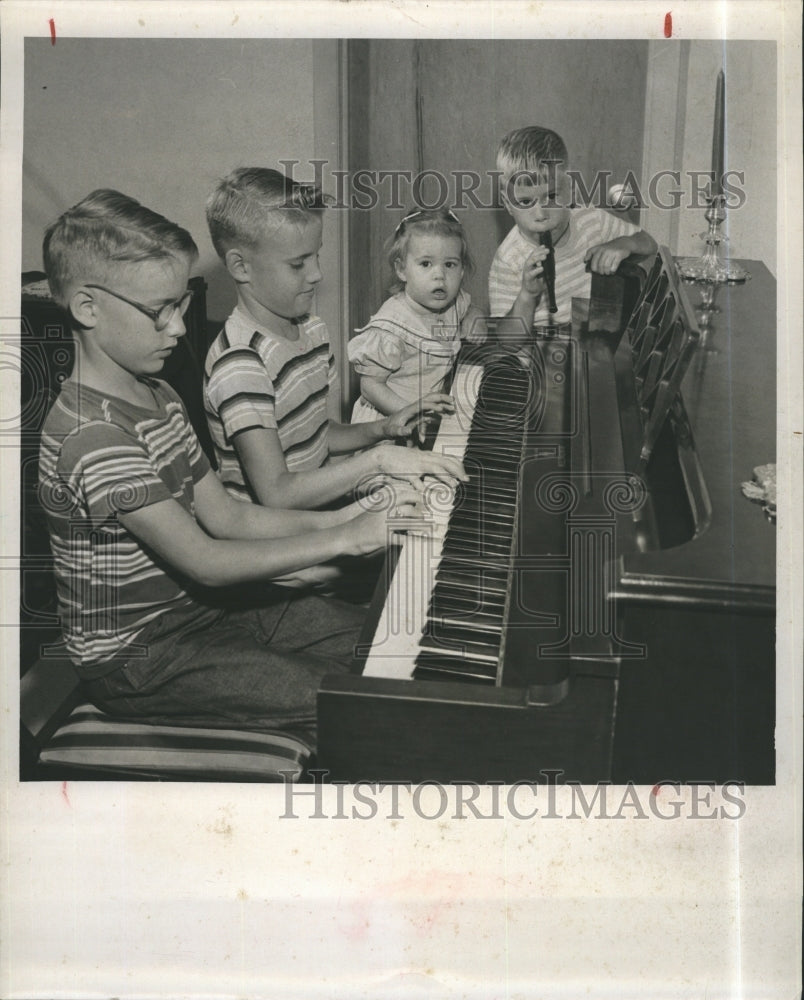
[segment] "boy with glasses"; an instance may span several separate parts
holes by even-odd
[[[118,192],[100,189],[63,214],[46,232],[43,250],[51,293],[68,312],[76,346],[75,367],[44,423],[40,459],[40,498],[48,521],[65,643],[92,701],[111,714],[177,724],[269,728],[313,725],[317,685],[322,674],[347,667],[364,613],[348,604],[311,596],[288,602],[285,589],[253,586],[339,557],[380,551],[389,539],[385,513],[367,513],[356,505],[330,512],[286,511],[241,504],[228,496],[205,458],[178,396],[156,376],[184,330],[182,317],[190,301],[186,283],[198,250],[188,232]],[[251,609],[226,610],[220,588],[247,583],[262,603]],[[398,488],[395,507],[399,514],[414,515],[419,508],[418,495],[408,487]]]

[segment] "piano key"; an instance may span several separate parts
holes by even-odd
[[[492,681],[496,678],[498,657],[483,658],[470,656],[460,651],[451,652],[446,650],[439,651],[426,649],[420,652],[416,661],[416,666],[443,670],[456,674],[465,674],[469,676],[485,677]]]
[[[433,622],[428,622],[420,642],[421,648],[445,653],[449,655],[459,655],[478,660],[496,662],[498,657],[501,638],[501,629],[484,631],[478,630],[474,632],[459,625],[453,629],[436,631]]]
[[[449,584],[437,582],[433,590],[433,602],[438,601],[438,606],[446,612],[464,610],[471,613],[477,612],[482,614],[486,611],[498,611],[501,615],[505,602],[505,595],[501,596],[493,593],[469,595],[465,589],[456,588]]]
[[[513,520],[506,522],[502,517],[492,518],[472,516],[468,515],[464,517],[452,517],[445,537],[462,538],[480,538],[485,539],[492,543],[507,542],[510,549],[511,531]]]
[[[396,583],[395,602],[398,606],[404,589],[405,607],[395,606],[396,621],[403,623],[405,635],[392,634],[388,599],[376,631],[383,639],[374,643],[364,670],[364,675],[460,678],[469,682],[496,682],[508,589],[517,503],[519,471],[525,430],[529,379],[517,363],[502,362],[481,373],[477,366],[459,366],[452,390],[457,409],[442,419],[434,450],[462,458],[470,480],[457,487],[451,508],[434,516],[437,535],[430,539],[406,538],[391,587],[395,586],[397,574],[408,583]],[[402,563],[420,563],[425,577],[430,566],[428,585],[413,588],[402,574]]]
[[[472,632],[485,633],[491,633],[496,629],[499,643],[503,618],[504,604],[496,614],[478,612],[474,609],[464,616],[454,614],[443,609],[437,610],[431,606],[427,627],[432,626],[433,635],[439,635],[442,630],[464,628]]]
[[[412,672],[412,679],[419,680],[429,680],[442,681],[459,679],[462,683],[484,685],[493,684],[495,679],[486,672],[473,673],[465,668],[459,671],[454,663],[448,663],[444,666],[436,664],[431,666],[417,665]]]
[[[491,536],[479,534],[461,534],[456,532],[451,528],[447,533],[442,551],[445,559],[472,556],[476,558],[480,555],[502,558],[507,562],[507,558],[510,553],[510,540],[495,539]]]

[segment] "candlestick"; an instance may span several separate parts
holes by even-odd
[[[708,232],[700,234],[707,246],[701,258],[686,258],[678,262],[677,268],[683,280],[701,283],[741,283],[750,278],[750,273],[740,266],[720,256],[720,245],[728,240],[720,232],[720,227],[726,218],[726,201],[723,191],[725,136],[725,77],[722,68],[717,78],[712,149],[712,180],[705,217],[709,225]]]
[[[725,147],[725,79],[724,72],[721,68],[717,78],[712,148],[712,171],[713,175],[712,190],[712,198],[723,194],[723,183]]]
[[[709,227],[707,232],[700,234],[706,244],[706,248],[701,258],[685,258],[677,262],[677,269],[682,278],[687,281],[702,283],[741,283],[750,278],[750,273],[739,265],[720,256],[720,245],[728,239],[720,234],[720,227],[726,218],[725,197],[721,194],[712,198],[705,214]]]

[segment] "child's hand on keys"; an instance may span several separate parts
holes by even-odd
[[[370,501],[388,510],[389,526],[407,534],[425,535],[432,538],[444,536],[449,516],[455,501],[456,484],[449,484],[435,478],[425,477],[418,481],[415,489],[400,480],[390,480],[378,487]],[[409,505],[415,505],[415,512]]]
[[[451,485],[458,481],[466,481],[468,477],[461,461],[453,457],[419,450],[401,448],[387,443],[376,446],[374,450],[378,471],[398,479],[405,479],[412,485],[417,485],[427,476]]]
[[[365,531],[364,552],[373,552],[391,542],[401,542],[400,535],[413,531],[423,533],[433,518],[425,513],[426,495],[425,490],[415,489],[402,480],[395,479],[385,481],[360,500],[350,506],[349,511],[355,513],[349,524],[349,530]]]
[[[355,515],[343,526],[354,543],[356,554],[366,554],[377,551],[400,538],[393,537],[400,531],[407,531],[410,526],[423,522],[423,493],[398,480],[374,491],[349,507],[349,512]]]
[[[530,254],[525,261],[522,273],[522,289],[529,294],[537,297],[543,294],[546,289],[544,280],[542,263],[550,251],[547,247],[537,246]]]
[[[442,393],[430,393],[385,418],[386,430],[386,438],[400,438],[412,436],[418,429],[421,434],[421,426],[430,422],[437,413],[454,413],[454,402],[449,395]]]

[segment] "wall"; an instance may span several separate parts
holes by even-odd
[[[28,39],[25,51],[25,111],[22,246],[22,270],[41,268],[41,232],[60,212],[97,187],[115,187],[190,229],[201,251],[198,270],[209,281],[208,314],[214,320],[224,320],[234,301],[233,289],[211,246],[204,218],[204,202],[217,177],[239,164],[276,166],[280,159],[329,158],[335,165],[340,157],[340,128],[338,118],[338,42],[334,40],[293,40],[61,39],[54,47],[47,38]],[[327,212],[322,259],[324,278],[316,306],[332,331],[339,331],[341,319],[340,218]],[[301,167],[296,176],[303,181],[310,171]]]
[[[643,184],[645,188],[654,172],[672,167],[683,172],[710,170],[716,82],[718,71],[723,68],[726,79],[725,169],[745,172],[745,204],[728,212],[724,231],[728,237],[727,253],[732,257],[762,260],[776,275],[777,195],[776,43],[763,41],[693,42],[664,43],[650,42]],[[700,255],[704,246],[699,234],[707,229],[703,208],[689,207],[687,197],[677,209],[647,208],[643,222],[656,238],[680,255]],[[662,200],[669,202],[669,186],[662,189]],[[689,183],[681,185],[689,191]]]

